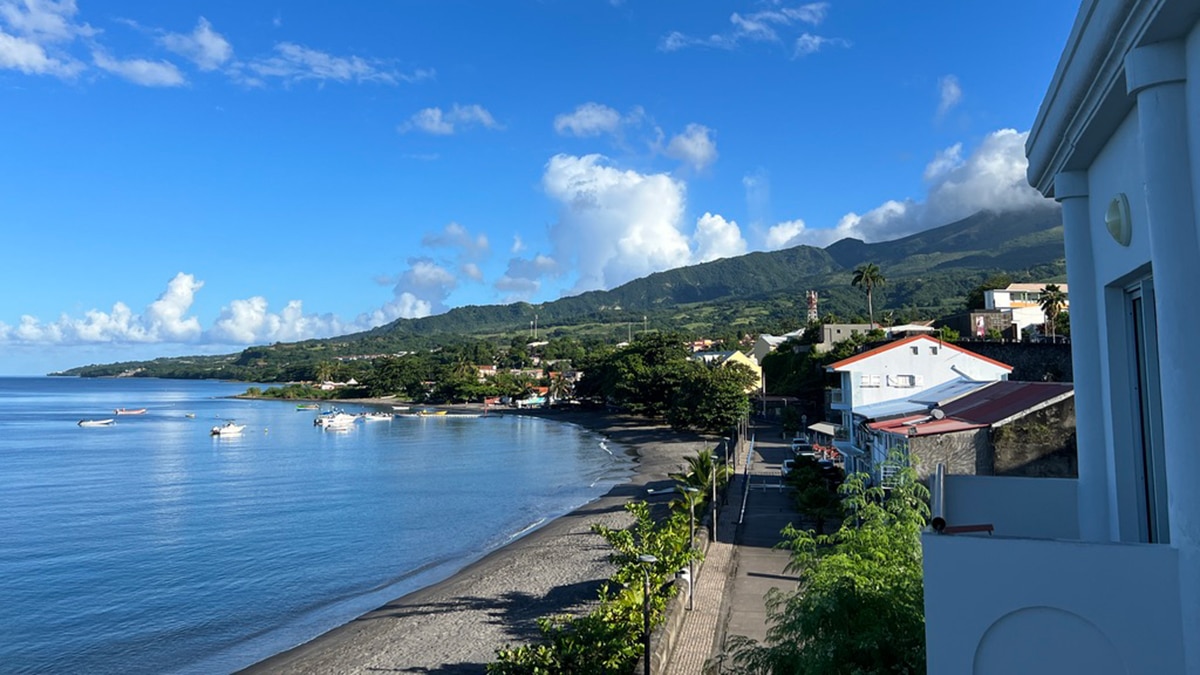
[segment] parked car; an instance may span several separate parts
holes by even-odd
[[[792,441],[791,448],[793,455],[798,456],[802,456],[815,457],[816,453],[815,447],[804,438],[797,438]]]

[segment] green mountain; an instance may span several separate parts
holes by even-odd
[[[526,335],[536,314],[540,336],[567,336],[613,342],[645,328],[674,330],[695,336],[735,338],[740,334],[787,330],[800,325],[805,313],[805,290],[819,291],[821,316],[832,313],[846,321],[865,315],[864,295],[849,284],[855,267],[868,261],[879,265],[888,282],[874,292],[877,318],[890,311],[896,321],[938,317],[961,310],[966,293],[993,274],[1006,272],[1016,280],[1045,281],[1065,279],[1063,232],[1059,207],[1050,205],[1013,212],[981,212],[956,222],[891,241],[871,243],[846,238],[823,249],[804,245],[772,252],[758,252],[655,273],[607,291],[594,291],[535,305],[524,303],[458,307],[438,316],[399,320],[366,332],[334,338],[250,348],[239,354],[214,357],[191,357],[78,368],[63,373],[74,375],[111,375],[134,372],[173,377],[240,377],[253,380],[246,373],[271,365],[269,376],[287,380],[321,359],[433,348],[464,339],[484,339],[507,345],[513,338]]]

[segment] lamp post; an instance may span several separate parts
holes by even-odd
[[[694,570],[693,552],[695,531],[694,502],[695,496],[700,492],[699,489],[691,486],[686,486],[681,489],[685,494],[689,508],[689,535],[688,586],[688,598],[687,611],[693,610],[693,598],[694,594],[693,589],[695,581]],[[715,471],[712,477],[715,482]]]
[[[644,578],[643,613],[644,674],[651,675],[650,627],[650,606],[649,602],[650,592],[649,565],[657,563],[657,558],[649,553],[638,556],[638,561],[643,564]]]

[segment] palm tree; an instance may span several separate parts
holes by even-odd
[[[548,393],[553,400],[566,400],[572,395],[572,382],[561,374],[556,374],[549,382]]]
[[[718,461],[715,457],[712,449],[703,449],[695,456],[684,457],[688,465],[685,471],[668,474],[682,487],[693,487],[699,489],[701,494],[709,494],[712,490],[712,482],[715,478],[718,489],[722,487],[733,473],[733,468],[724,462]]]
[[[1041,295],[1039,304],[1047,320],[1046,322],[1049,327],[1050,336],[1053,339],[1055,335],[1055,323],[1058,316],[1061,312],[1066,302],[1066,296],[1062,291],[1057,284],[1047,284],[1041,290]]]
[[[866,293],[868,305],[869,319],[872,326],[874,327],[872,293],[874,288],[884,285],[886,280],[882,274],[880,268],[875,263],[864,263],[855,270],[851,285],[856,287],[860,287],[864,289]]]

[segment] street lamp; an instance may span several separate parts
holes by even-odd
[[[657,558],[649,553],[638,556],[638,561],[643,564],[644,578],[643,615],[644,675],[651,675],[650,627],[650,606],[649,602],[650,592],[649,565],[657,563]]]
[[[688,503],[689,509],[689,532],[690,536],[689,541],[688,580],[688,598],[687,611],[693,610],[693,589],[695,581],[693,555],[695,531],[694,504],[695,495],[699,493],[699,489],[691,486],[684,486],[682,490]],[[715,471],[712,477],[715,482]]]

